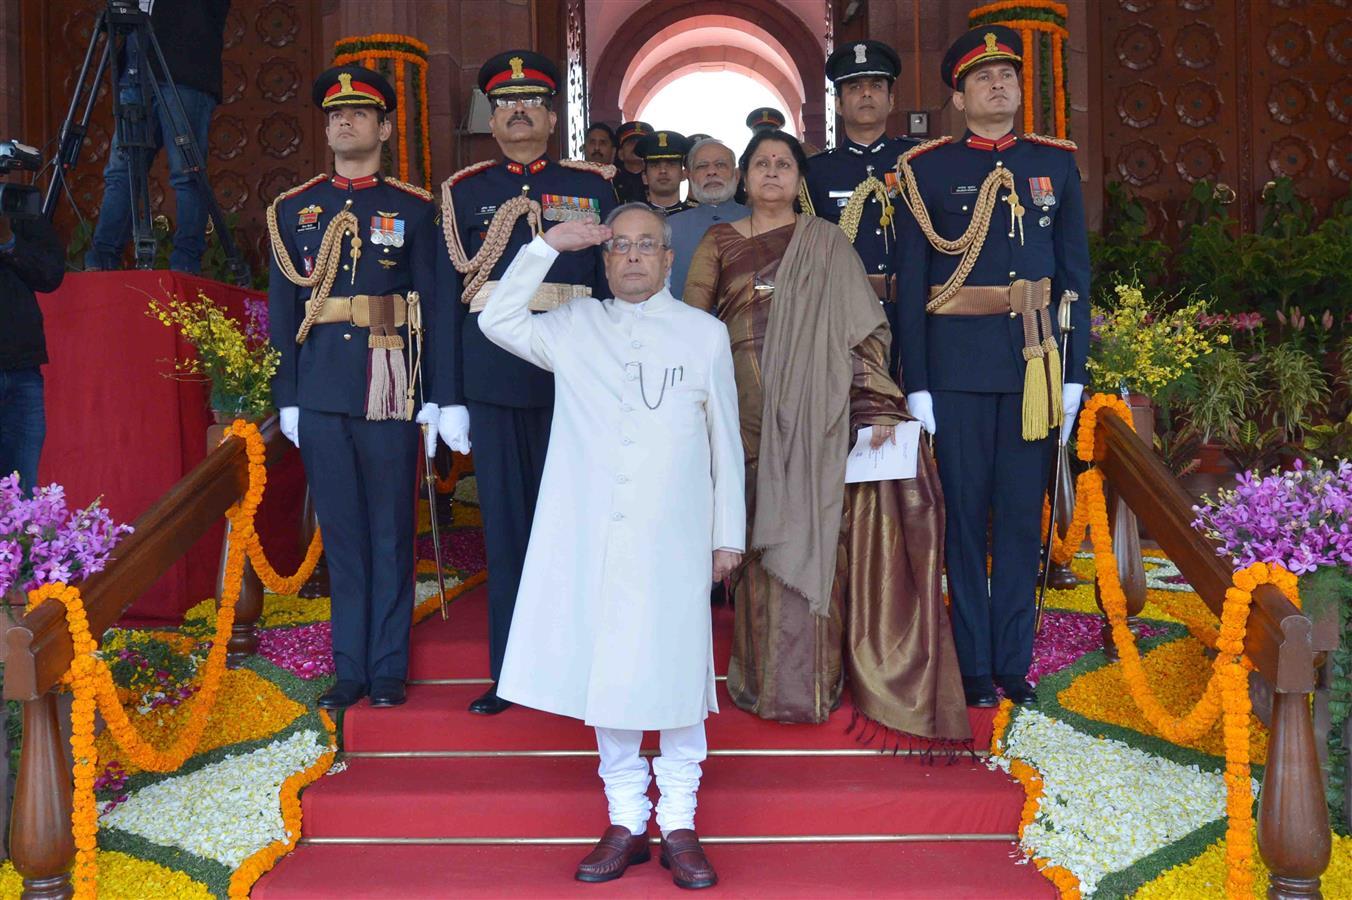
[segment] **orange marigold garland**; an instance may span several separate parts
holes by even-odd
[[[1126,598],[1118,578],[1101,473],[1092,468],[1076,496],[1087,508],[1101,599],[1132,699],[1150,724],[1165,738],[1175,742],[1196,739],[1222,715],[1226,763],[1224,778],[1227,790],[1227,895],[1233,898],[1252,896],[1251,854],[1254,825],[1249,752],[1249,718],[1251,710],[1246,662],[1242,654],[1252,593],[1259,584],[1273,584],[1296,606],[1300,606],[1296,577],[1285,569],[1259,562],[1235,572],[1223,604],[1212,677],[1196,706],[1186,716],[1173,717],[1150,691],[1126,614]],[[1082,415],[1077,445],[1080,457],[1086,461],[1100,459],[1103,448],[1096,443],[1096,417],[1105,407],[1130,423],[1130,413],[1122,399],[1111,395],[1099,394],[1089,400]]]

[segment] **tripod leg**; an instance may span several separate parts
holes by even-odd
[[[134,134],[133,140],[128,141],[129,181],[131,196],[132,234],[137,268],[150,269],[155,265],[156,244],[153,228],[153,218],[149,190],[149,169],[157,148],[154,138],[153,80],[145,63],[143,46],[138,42],[136,53],[141,57],[134,63],[138,102],[128,107],[130,113],[127,118],[128,130]]]
[[[42,213],[49,221],[54,217],[55,209],[66,180],[66,173],[76,165],[86,136],[93,109],[97,101],[98,87],[108,67],[113,40],[109,31],[105,13],[101,13],[90,36],[89,43],[71,98],[67,113],[59,132],[57,156],[54,162],[52,178],[43,201]],[[92,79],[89,78],[90,66],[101,35],[105,41]],[[83,98],[84,107],[77,122],[76,116]]]

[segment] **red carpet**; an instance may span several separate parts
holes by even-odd
[[[473,716],[464,709],[484,684],[412,684],[407,706],[376,711],[364,705],[348,711],[343,726],[348,769],[318,782],[303,794],[304,832],[301,846],[258,883],[252,896],[266,900],[321,898],[555,897],[576,895],[642,897],[676,894],[668,873],[653,861],[606,885],[582,885],[572,880],[573,867],[607,823],[592,731],[580,722],[518,707],[494,718]],[[1011,838],[1017,827],[1023,792],[1009,778],[967,758],[951,765],[871,752],[846,731],[850,718],[848,698],[825,725],[805,726],[766,722],[734,707],[720,684],[721,713],[708,719],[710,760],[705,764],[697,822],[721,879],[717,894],[750,897],[1052,898],[1056,891],[1029,866],[1020,864]],[[485,590],[479,589],[454,604],[448,623],[435,616],[414,630],[411,676],[415,681],[483,679],[487,674]],[[722,609],[715,614],[716,661],[724,672],[729,651],[732,614]],[[989,745],[992,711],[971,711],[977,748]]]

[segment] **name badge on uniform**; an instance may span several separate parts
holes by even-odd
[[[975,194],[979,192],[979,185],[956,185],[951,190],[952,195],[962,195]]]
[[[395,217],[396,214],[379,213],[371,218],[370,229],[370,240],[372,244],[398,248],[404,246],[405,226],[405,221]]]
[[[853,190],[834,190],[828,192],[828,199],[836,201],[837,208],[844,208],[848,203],[849,198],[853,195]]]
[[[1028,179],[1032,203],[1036,206],[1051,206],[1056,204],[1052,179],[1048,177],[1033,177]]]
[[[296,232],[304,232],[318,230],[319,226],[318,222],[319,218],[323,211],[320,206],[312,204],[299,210]]]
[[[543,211],[543,218],[548,221],[558,222],[573,221],[586,221],[597,225],[600,221],[600,202],[593,198],[546,194],[542,194],[540,200]]]

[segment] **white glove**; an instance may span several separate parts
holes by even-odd
[[[439,407],[435,404],[429,402],[424,404],[414,420],[421,425],[428,426],[424,431],[425,447],[425,455],[429,458],[434,457],[436,453],[437,438],[439,421]]]
[[[284,436],[298,448],[300,444],[298,432],[299,409],[296,405],[279,408],[279,427]]]
[[[918,391],[905,395],[911,416],[920,422],[923,429],[932,436],[936,434],[936,427],[931,393],[927,391]]]
[[[467,408],[463,406],[449,406],[439,408],[437,430],[441,438],[452,451],[467,454],[471,452],[470,431],[470,420]]]
[[[1061,441],[1064,445],[1069,442],[1076,425],[1076,417],[1081,405],[1084,388],[1084,384],[1066,383],[1063,387],[1063,397],[1064,419],[1061,429]]]

